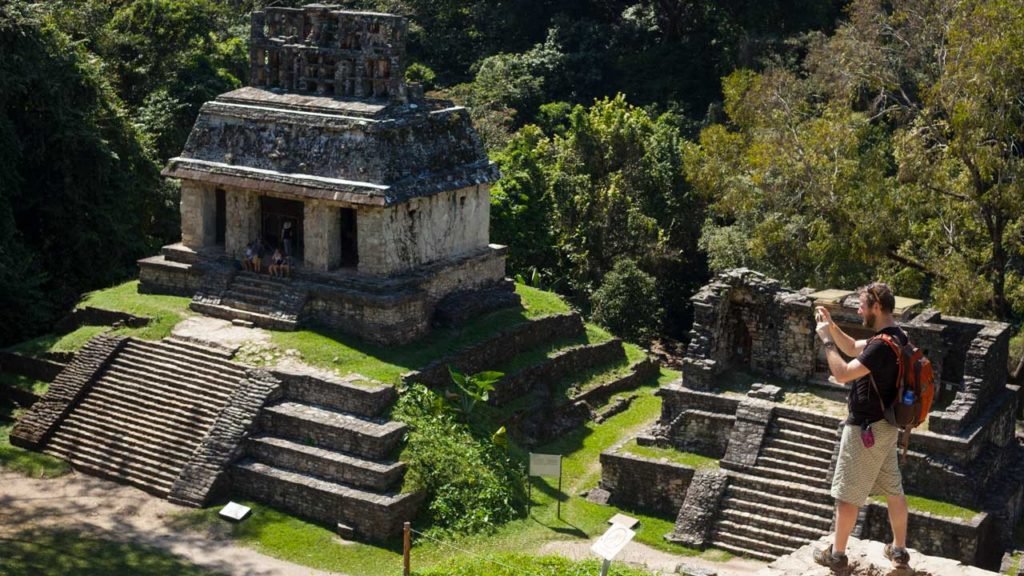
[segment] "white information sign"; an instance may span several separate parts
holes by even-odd
[[[232,501],[227,504],[219,513],[220,516],[233,520],[238,521],[242,520],[251,510],[250,508]]]
[[[608,561],[612,561],[617,554],[634,538],[635,532],[619,524],[613,524],[601,537],[599,540],[592,545],[591,551]]]
[[[561,455],[556,455],[530,453],[529,468],[529,476],[561,477]]]

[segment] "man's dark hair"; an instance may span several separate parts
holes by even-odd
[[[868,307],[873,306],[877,301],[880,305],[882,312],[893,313],[895,306],[895,298],[891,290],[887,284],[879,282],[874,282],[859,289],[858,294],[866,296]]]

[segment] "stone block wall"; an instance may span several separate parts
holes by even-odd
[[[215,244],[216,238],[216,195],[214,186],[193,180],[183,179],[181,183],[180,195],[181,237],[182,244],[193,249],[197,249]]]
[[[610,502],[625,508],[651,512],[664,517],[675,517],[685,500],[687,491],[695,473],[695,469],[680,464],[661,461],[616,451],[604,451],[600,456],[602,474],[599,487],[611,493]]]
[[[981,512],[968,521],[934,515],[926,512],[911,510],[908,525],[908,545],[925,554],[955,559],[965,564],[979,566],[985,568],[997,568],[1001,555],[1001,547],[997,547],[993,555],[992,541],[996,536],[993,532],[994,524],[988,514]],[[892,539],[888,518],[887,506],[872,501],[866,506],[862,531],[860,538],[888,542]]]
[[[129,327],[136,328],[148,325],[152,318],[136,316],[125,312],[88,306],[81,308],[77,308],[54,325],[54,332],[61,334],[69,333],[81,326],[86,325],[111,326],[117,324],[122,324]]]
[[[168,261],[162,255],[142,259],[137,262],[139,266],[139,292],[145,294],[162,294],[189,297],[193,296],[201,287],[203,276],[202,270],[198,266]]]
[[[52,382],[67,365],[49,360],[27,356],[11,352],[0,350],[0,372],[20,375],[40,381]]]
[[[682,386],[682,381],[677,381],[659,389],[655,394],[662,398],[662,408],[661,415],[650,431],[654,443],[664,446],[672,446],[679,450],[697,453],[709,457],[720,458],[724,455],[732,432],[736,413],[741,400],[734,398],[728,398],[717,394],[692,390]]]
[[[282,370],[276,370],[271,373],[281,381],[285,396],[307,403],[325,406],[352,413],[370,417],[379,415],[386,408],[392,405],[397,396],[395,389],[389,386],[384,386],[367,381],[362,385],[340,378],[324,377]]]
[[[41,447],[101,374],[102,369],[124,345],[125,338],[98,335],[87,342],[67,367],[53,381],[44,397],[34,404],[31,410],[18,420],[10,434],[11,444],[21,447],[34,450]]]
[[[261,408],[268,402],[275,400],[282,395],[281,382],[263,370],[249,369],[245,379],[232,395],[225,407],[217,417],[209,432],[187,462],[173,485],[168,497],[170,502],[195,507],[201,507],[224,493],[229,486],[227,471],[231,463],[241,456],[244,450],[243,441],[253,430]]]
[[[413,199],[395,206],[360,210],[357,217],[359,245],[359,270],[369,274],[388,275],[406,271],[441,259],[459,256],[487,246],[489,239],[489,186],[482,184]]]
[[[316,323],[337,328],[375,342],[386,344],[403,344],[414,340],[429,332],[429,307],[424,293],[410,292],[392,295],[363,295],[349,291],[341,291],[313,285],[310,290],[303,312],[303,320],[310,320]]]
[[[593,367],[617,360],[625,359],[625,352],[620,339],[616,338],[600,344],[577,346],[560,352],[543,363],[527,367],[512,374],[506,375],[496,383],[490,402],[496,405],[501,405],[527,394],[538,383],[555,383],[574,373],[578,373]]]
[[[472,374],[509,361],[524,351],[549,341],[581,335],[585,330],[580,316],[573,312],[531,320],[508,328],[482,342],[462,349],[449,356],[433,361],[421,370],[403,374],[403,381],[410,383],[416,382],[432,387],[445,387],[451,382],[448,370],[449,365],[466,374]]]
[[[695,548],[704,548],[712,534],[721,501],[728,486],[728,477],[725,472],[717,469],[697,470],[687,491],[684,503],[679,509],[673,531],[665,536],[666,540]]]
[[[495,286],[505,280],[505,269],[507,246],[491,245],[475,250],[461,258],[443,260],[427,268],[420,274],[425,279],[417,286],[426,293],[429,301],[434,304],[453,293]]]

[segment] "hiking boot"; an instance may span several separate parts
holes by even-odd
[[[906,567],[909,565],[910,557],[909,552],[904,548],[898,548],[887,542],[883,551],[884,556],[892,562],[895,567]]]
[[[836,572],[846,569],[848,564],[848,557],[844,554],[834,554],[831,544],[827,548],[814,550],[813,555],[813,559],[817,564],[828,567]]]

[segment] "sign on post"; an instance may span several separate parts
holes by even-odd
[[[601,570],[601,576],[606,576],[610,563],[635,536],[635,532],[620,524],[614,524],[591,546],[591,551],[604,559]]]
[[[535,476],[558,477],[559,482],[558,487],[557,510],[556,517],[560,519],[560,510],[562,487],[561,462],[562,456],[549,454],[529,453],[529,468],[528,475],[531,477]],[[528,495],[528,515],[529,509],[532,504],[532,481],[530,481]]]

